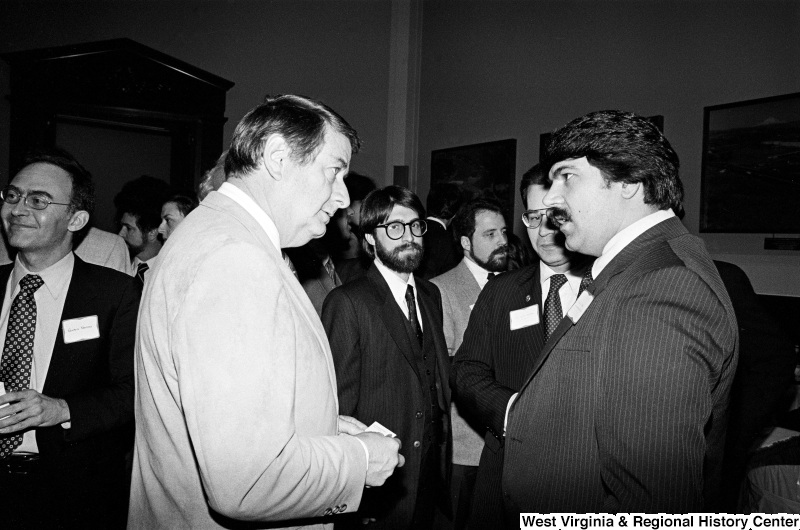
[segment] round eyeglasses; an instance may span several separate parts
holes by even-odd
[[[522,220],[525,225],[528,229],[535,229],[539,227],[544,219],[548,216],[549,208],[543,208],[545,209],[526,210],[522,215]]]
[[[9,204],[17,204],[21,199],[26,206],[36,210],[45,210],[50,204],[70,206],[70,203],[58,203],[51,200],[46,193],[39,192],[35,192],[27,194],[23,194],[17,189],[10,186],[0,190],[0,199]]]
[[[384,228],[388,237],[393,240],[399,240],[404,236],[407,225],[414,237],[421,237],[427,232],[427,222],[421,219],[417,219],[407,223],[403,223],[399,221],[377,225],[376,228]]]

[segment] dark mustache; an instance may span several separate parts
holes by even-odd
[[[398,252],[408,249],[414,249],[420,251],[424,250],[422,246],[416,243],[413,242],[409,242],[395,248],[395,251]]]
[[[556,227],[560,227],[562,224],[571,220],[569,213],[563,208],[554,207],[547,210],[547,217]]]
[[[507,256],[508,252],[508,247],[509,246],[505,245],[503,246],[498,248],[490,254],[490,258],[494,256]]]

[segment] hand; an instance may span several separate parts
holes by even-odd
[[[367,471],[366,482],[366,486],[380,486],[391,476],[395,469],[404,466],[404,457],[398,453],[401,446],[400,439],[383,436],[379,434],[370,432],[365,432],[357,435],[367,446],[369,454],[369,462]]]
[[[0,409],[0,434],[14,433],[32,428],[54,426],[70,420],[69,408],[66,402],[62,399],[51,398],[31,389],[27,389],[22,391],[12,392],[0,396],[0,406],[7,403],[10,405]]]
[[[337,433],[340,434],[356,435],[366,431],[367,426],[358,420],[352,417],[343,415],[338,415]]]

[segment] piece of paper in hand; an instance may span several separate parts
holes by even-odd
[[[374,432],[382,435],[391,437],[396,439],[396,435],[391,431],[379,423],[380,422],[374,421],[364,432]]]

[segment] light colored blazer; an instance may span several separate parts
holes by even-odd
[[[481,292],[480,287],[465,262],[465,257],[461,262],[454,268],[431,280],[440,290],[442,297],[444,334],[449,355],[453,356],[461,345],[464,333],[469,321],[471,310]],[[454,401],[451,406],[451,414],[453,434],[453,463],[459,465],[478,466],[484,444],[483,436],[473,429],[459,413],[457,405]]]
[[[278,251],[258,223],[232,199],[213,191],[169,239],[155,261],[142,301],[136,347],[137,394],[135,408],[137,424],[128,528],[221,528],[227,518],[255,521],[286,521],[286,527],[315,523],[322,528],[321,521],[289,521],[357,510],[360,503],[367,463],[364,448],[353,436],[336,436],[338,407],[335,374],[327,338],[313,306]]]

